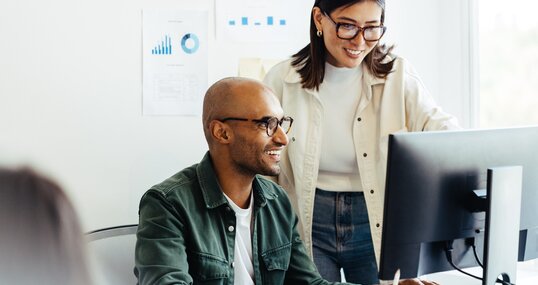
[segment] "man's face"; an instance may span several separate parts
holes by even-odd
[[[277,175],[281,172],[279,164],[281,157],[281,152],[288,143],[288,138],[283,129],[279,125],[272,136],[268,136],[265,124],[251,121],[235,121],[231,120],[226,122],[232,127],[234,136],[229,146],[232,163],[232,167],[241,174],[252,175],[259,174],[271,176]],[[246,92],[247,96],[242,96],[238,105],[237,112],[237,117],[258,120],[262,120],[271,117],[275,117],[280,120],[283,116],[283,111],[279,103],[270,90],[258,84],[248,84],[240,86],[242,92]]]

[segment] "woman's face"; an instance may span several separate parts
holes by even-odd
[[[378,42],[367,42],[364,39],[362,30],[355,38],[347,40],[338,38],[335,23],[350,24],[361,27],[377,26],[381,25],[381,20],[382,8],[374,1],[364,1],[350,6],[337,8],[328,15],[324,14],[318,7],[314,7],[313,12],[314,20],[317,30],[323,32],[323,38],[327,53],[327,60],[332,66],[352,68],[358,66]]]

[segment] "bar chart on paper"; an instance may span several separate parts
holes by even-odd
[[[151,54],[156,55],[171,55],[172,53],[172,45],[170,36],[166,35],[165,35],[162,41],[159,43],[151,50]]]
[[[272,41],[285,41],[288,37],[290,33],[290,22],[286,16],[266,15],[259,13],[228,15],[221,23],[225,25],[216,27],[220,31],[220,35],[229,40],[231,39],[242,42],[262,41],[266,41],[269,39]]]
[[[250,26],[248,25],[255,26],[285,26],[287,22],[285,18],[280,18],[275,21],[276,18],[273,16],[259,17],[255,17],[243,16],[238,19],[229,19],[228,21],[228,25],[231,26]]]
[[[217,38],[228,41],[243,42],[287,42],[299,33],[303,27],[301,17],[296,11],[309,11],[309,8],[303,9],[305,0],[232,0],[220,1],[215,1],[216,9],[216,26]]]
[[[200,115],[203,95],[207,86],[208,74],[207,31],[208,15],[207,11],[197,11],[173,9],[144,9],[142,14],[143,30],[143,111],[143,115]]]
[[[165,35],[151,50],[151,55],[172,55],[176,51],[178,46],[180,46],[183,53],[188,54],[193,54],[198,50],[200,46],[200,42],[198,36],[194,33],[187,33],[183,34],[179,34],[176,36],[172,37],[169,35]]]

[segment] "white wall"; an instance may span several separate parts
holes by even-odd
[[[427,87],[441,107],[457,117],[462,125],[469,127],[471,122],[470,113],[470,60],[469,31],[470,27],[469,20],[469,3],[475,0],[456,0],[452,1],[430,0],[386,0],[387,9],[386,14],[386,24],[388,28],[386,41],[396,44],[396,53],[408,59],[418,71]]]
[[[138,202],[145,190],[181,169],[199,161],[206,149],[201,128],[201,117],[142,117],[141,112],[142,44],[141,12],[143,8],[187,9],[209,9],[209,83],[237,73],[237,59],[243,57],[286,58],[308,42],[309,11],[313,0],[292,0],[304,2],[305,11],[298,11],[298,17],[304,17],[304,33],[282,44],[236,44],[215,40],[214,17],[214,2],[223,0],[174,1],[110,0],[6,0],[0,6],[0,164],[11,165],[30,164],[61,182],[75,202],[86,230],[128,223],[136,223]],[[467,63],[465,59],[465,24],[462,5],[467,0],[449,1],[411,0],[387,0],[387,24],[389,28],[385,42],[397,44],[396,52],[412,61],[439,103],[467,124],[466,103],[468,84],[465,77]]]

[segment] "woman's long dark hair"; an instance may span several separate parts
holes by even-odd
[[[308,89],[319,89],[319,85],[323,82],[325,70],[325,65],[327,53],[323,38],[316,35],[317,30],[314,21],[313,15],[311,12],[310,37],[310,43],[298,52],[292,56],[292,66],[296,68],[301,77],[301,83],[303,88]],[[385,78],[393,69],[394,59],[387,62],[383,62],[387,56],[391,53],[393,46],[389,47],[377,44],[365,58],[364,62],[372,74],[379,78]],[[375,1],[382,9],[381,20],[381,24],[384,24],[385,8],[385,0],[316,0],[314,6],[329,14],[337,8],[350,6],[354,4],[366,1]]]

